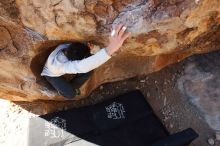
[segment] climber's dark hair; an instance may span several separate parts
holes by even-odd
[[[68,48],[66,49],[64,50],[66,50],[65,54],[69,60],[81,60],[90,56],[91,56],[90,49],[87,45],[79,42],[72,42]]]

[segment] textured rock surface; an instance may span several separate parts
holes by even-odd
[[[188,97],[189,101],[197,107],[204,115],[205,119],[212,129],[214,129],[220,132],[220,91],[219,87],[220,81],[220,52],[213,52],[215,53],[206,54],[201,57],[193,57],[187,60],[186,63],[185,69],[183,75],[179,80],[178,78],[178,86],[182,93]]]
[[[76,99],[79,99],[88,94],[100,84],[123,79],[143,74],[147,74],[160,69],[172,63],[180,61],[186,57],[196,53],[205,53],[220,48],[219,38],[220,34],[220,0],[140,0],[52,0],[7,0],[9,1],[0,0],[0,62],[1,66],[0,75],[0,97],[7,99],[16,101],[49,100],[63,100],[40,75],[42,67],[48,55],[56,45],[65,41],[89,41],[102,47],[106,45],[111,28],[120,23],[124,23],[133,34],[131,38],[126,42],[119,53],[104,65],[96,70],[94,74],[90,79],[82,88],[83,96]]]

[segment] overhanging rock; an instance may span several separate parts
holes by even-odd
[[[85,83],[81,89],[83,93],[78,99],[85,97],[100,84],[124,79],[143,74],[147,74],[159,70],[168,65],[179,61],[191,55],[198,53],[204,53],[216,50],[220,47],[219,39],[220,33],[220,0],[153,0],[56,0],[52,1],[48,0],[19,0],[13,1],[0,1],[0,62],[1,66],[0,75],[0,97],[11,100],[16,101],[51,100],[65,100],[39,75],[48,55],[54,48],[57,44],[67,41],[88,41],[103,47],[107,44],[110,31],[116,24],[121,23],[128,25],[128,30],[132,32],[132,37],[128,39],[116,56],[115,56],[108,62],[96,70],[88,82]]]

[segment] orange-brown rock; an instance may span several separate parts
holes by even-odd
[[[216,50],[220,48],[219,35],[220,37],[220,0],[120,0],[40,0],[0,0],[0,62],[1,66],[0,75],[0,97],[11,100],[16,101],[51,100],[64,100],[40,75],[40,73],[49,53],[53,50],[56,45],[68,41],[80,41],[91,42],[102,47],[107,44],[109,34],[112,28],[119,23],[126,24],[132,33],[132,37],[128,39],[116,56],[95,71],[92,77],[81,88],[83,95],[76,99],[80,99],[84,97],[101,84],[124,79],[139,75],[146,74],[156,71],[170,64],[180,61],[189,56],[198,53],[204,53]]]

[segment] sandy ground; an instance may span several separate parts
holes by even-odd
[[[0,146],[21,146],[25,145],[27,138],[28,133],[27,127],[28,129],[28,121],[30,117],[36,116],[36,115],[23,109],[19,106],[6,100],[0,100],[0,108],[1,106],[0,115],[0,119],[1,117],[0,124]]]
[[[137,89],[141,90],[145,97],[152,107],[159,118],[168,130],[172,134],[190,127],[194,129],[199,135],[199,138],[192,143],[191,146],[207,146],[210,144],[206,141],[211,138],[215,141],[215,146],[220,146],[220,142],[215,139],[215,131],[211,129],[205,121],[204,117],[195,106],[191,104],[185,96],[181,94],[177,86],[177,80],[182,76],[184,68],[184,62],[182,62],[168,67],[160,71],[146,76],[136,77],[128,80],[105,84],[94,91],[87,99],[75,102],[63,102],[47,103],[43,102],[29,103],[23,102],[11,103],[4,100],[0,100],[0,108],[1,106],[0,115],[0,145],[5,146],[21,146],[25,145],[27,138],[27,134],[28,120],[30,117],[45,113],[48,111],[60,110],[93,104],[107,100],[128,91]],[[58,108],[51,110],[47,107],[52,107],[55,103]]]

